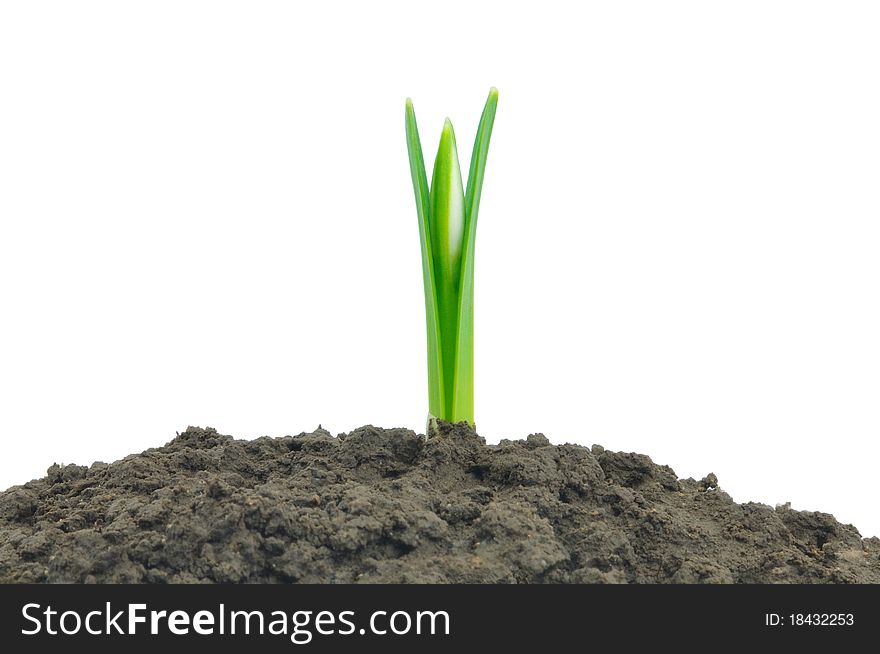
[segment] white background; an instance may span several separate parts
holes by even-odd
[[[151,2],[8,2],[0,14],[0,489],[42,475],[50,463],[108,461],[167,441],[191,423],[247,438],[312,431],[319,423],[337,433],[366,423],[422,429],[426,413],[425,340],[417,225],[404,141],[404,98],[415,101],[429,168],[445,114],[453,118],[466,168],[476,123],[490,85],[501,90],[480,215],[476,279],[476,408],[479,430],[491,442],[542,431],[551,439],[643,452],[687,477],[715,472],[734,498],[831,512],[866,535],[880,535],[876,497],[880,439],[880,6],[871,2],[373,2]]]

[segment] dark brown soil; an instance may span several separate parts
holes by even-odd
[[[702,480],[679,480],[670,468],[654,464],[649,457],[570,445],[552,446],[542,434],[490,447],[468,427],[441,424],[440,433],[428,439],[409,430],[366,427],[335,438],[324,430],[278,439],[236,440],[210,429],[190,428],[167,445],[111,464],[51,466],[46,477],[0,493],[0,582],[298,582],[651,583],[880,582],[880,538],[862,539],[856,529],[825,514],[733,502],[711,474]]]

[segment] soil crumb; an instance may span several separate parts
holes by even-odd
[[[465,425],[441,424],[439,433],[428,439],[409,430],[364,427],[336,438],[323,429],[290,437],[237,440],[208,429],[190,427],[171,442],[111,464],[52,466],[45,477],[0,493],[0,582],[145,583],[804,583],[880,583],[880,538],[862,539],[854,527],[838,523],[831,515],[751,503],[737,504],[722,489],[714,473],[700,480],[678,479],[672,469],[656,464],[647,456],[572,445],[553,445],[541,433],[491,446]]]

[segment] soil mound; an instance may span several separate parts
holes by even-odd
[[[208,429],[190,427],[167,445],[108,464],[51,466],[46,477],[0,493],[0,582],[107,582],[506,583],[880,583],[880,538],[862,539],[854,527],[838,523],[831,515],[732,501],[712,474],[701,480],[679,480],[671,468],[653,463],[650,457],[571,445],[552,445],[542,434],[489,446],[467,426],[440,424],[440,432],[429,439],[405,429],[381,429],[369,426],[335,438],[324,430],[287,437],[240,441]]]

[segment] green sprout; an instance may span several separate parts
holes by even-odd
[[[492,87],[485,105],[477,131],[471,159],[466,189],[463,185],[452,122],[446,118],[429,188],[413,104],[409,98],[406,102],[406,133],[410,167],[418,216],[426,312],[428,361],[429,427],[439,420],[474,424],[474,256],[477,217],[491,133],[497,106],[498,91]]]

